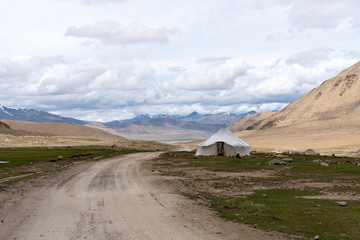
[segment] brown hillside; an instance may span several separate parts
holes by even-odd
[[[11,129],[9,125],[5,123],[0,121],[0,129]]]
[[[360,62],[359,62],[330,79],[324,82],[319,86],[289,105],[281,111],[274,114],[260,122],[259,126],[251,130],[246,130],[236,131],[238,136],[251,145],[252,149],[259,150],[297,150],[302,151],[311,148],[326,154],[333,153],[337,154],[354,155],[360,148]]]
[[[358,63],[343,71],[336,76],[324,82],[319,86],[289,105],[281,111],[271,116],[265,120],[259,125],[259,129],[265,129],[271,127],[276,127],[289,126],[293,124],[303,124],[307,122],[313,122],[314,124],[318,124],[325,120],[342,119],[351,119],[355,121],[359,119],[360,109],[360,61]]]
[[[246,116],[237,121],[228,127],[229,130],[233,132],[237,132],[245,130],[250,130],[256,128],[257,128],[261,121],[262,121],[270,116],[274,114],[274,112],[264,112],[260,113],[256,113],[249,115]]]
[[[89,137],[101,137],[116,138],[120,138],[120,137],[104,131],[102,130],[85,126],[70,124],[72,123],[59,123],[47,122],[43,123],[31,122],[22,121],[8,120],[1,120],[5,123],[9,125],[12,129],[17,130],[22,130],[32,132],[36,132],[49,134],[63,136]]]

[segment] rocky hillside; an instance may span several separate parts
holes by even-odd
[[[263,121],[259,124],[258,129],[264,129],[276,127],[290,126],[296,124],[320,124],[325,121],[337,120],[342,119],[358,121],[360,116],[360,61],[354,65],[343,71],[336,76],[324,82],[318,87],[306,94],[296,101],[290,104],[281,111],[274,114]]]
[[[272,115],[276,113],[272,112],[263,112],[261,113],[256,113],[249,115],[246,116],[237,121],[228,127],[229,130],[233,132],[237,132],[245,130],[251,130],[257,128],[261,122],[262,121]]]

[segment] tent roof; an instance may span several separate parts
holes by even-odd
[[[210,137],[205,141],[198,145],[199,146],[209,146],[217,142],[224,142],[232,146],[238,146],[249,147],[249,145],[242,140],[236,136],[228,129],[224,127],[223,126],[220,130]]]

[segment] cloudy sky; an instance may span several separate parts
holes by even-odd
[[[200,0],[13,0],[0,2],[0,104],[14,108],[33,108],[80,119],[103,121],[128,118],[145,113],[188,114],[194,111],[204,113],[262,111],[279,110],[331,77],[360,60],[360,1],[352,0]]]

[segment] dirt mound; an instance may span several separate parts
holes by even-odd
[[[104,131],[102,130],[85,126],[77,125],[69,123],[59,123],[47,122],[43,123],[31,122],[22,121],[8,120],[3,120],[3,122],[15,130],[21,130],[33,132],[44,133],[54,135],[65,136],[88,137],[103,137],[116,138],[120,138],[120,137]]]

